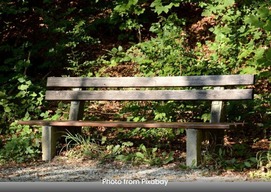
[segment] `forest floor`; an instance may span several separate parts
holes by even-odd
[[[97,160],[82,158],[75,158],[74,156],[70,156],[63,151],[50,162],[46,162],[39,160],[31,161],[27,163],[14,163],[10,161],[5,164],[0,164],[0,182],[102,182],[103,179],[116,180],[135,180],[150,179],[167,180],[170,182],[263,182],[271,182],[271,169],[261,171],[254,168],[248,169],[244,169],[243,171],[217,170],[213,168],[208,168],[203,166],[198,168],[187,168],[184,164],[185,158],[183,158],[178,161],[176,160],[168,164],[159,166],[153,166],[142,164],[138,165],[134,165],[117,161],[103,162]],[[268,140],[264,139],[255,143],[251,148],[259,150],[265,150],[269,149],[270,143]],[[255,177],[256,172],[260,174],[261,177]],[[267,174],[267,178],[263,176]]]
[[[178,163],[171,163],[160,167],[154,166],[145,166],[147,165],[134,166],[126,164],[115,163],[101,164],[98,162],[91,160],[70,159],[70,158],[60,156],[55,158],[50,162],[46,162],[40,161],[15,165],[13,164],[0,167],[0,182],[100,182],[104,179],[113,180],[140,180],[144,179],[153,180],[155,179],[160,180],[167,180],[170,182],[252,182],[269,181],[262,179],[257,179],[250,177],[249,171],[238,172],[228,171],[211,171],[205,168],[193,169],[182,169]]]

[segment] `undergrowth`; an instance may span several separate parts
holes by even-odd
[[[130,141],[124,141],[119,144],[105,144],[101,144],[101,142],[96,142],[88,136],[83,136],[79,134],[72,134],[69,132],[66,133],[68,134],[64,135],[66,143],[65,145],[66,153],[68,157],[84,159],[93,159],[98,160],[102,163],[110,162],[115,161],[120,161],[125,163],[129,163],[135,165],[141,164],[156,165],[160,165],[167,164],[174,161],[173,152],[164,152],[160,153],[158,147],[148,148],[143,144],[140,144],[139,147],[133,147],[134,143]]]
[[[160,166],[175,162],[179,163],[181,169],[187,169],[180,157],[175,155],[175,151],[157,147],[153,145],[147,148],[144,144],[140,144],[129,141],[119,141],[119,144],[107,143],[105,139],[104,141],[92,139],[88,136],[84,136],[77,134],[73,135],[68,132],[65,136],[66,143],[65,147],[67,156],[72,158],[89,159],[93,159],[97,160],[101,163],[105,163],[117,161],[134,165],[141,165]],[[200,166],[195,168],[206,168],[211,171],[215,172],[220,171],[246,171],[251,170],[249,176],[255,178],[270,178],[271,158],[271,150],[259,152],[255,154],[248,145],[244,144],[232,144],[234,145],[215,146],[215,148],[205,148],[202,153],[202,162]]]

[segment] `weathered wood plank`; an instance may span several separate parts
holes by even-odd
[[[47,83],[47,87],[82,87],[80,88],[87,87],[163,87],[186,86],[217,86],[240,85],[250,85],[254,83],[254,75],[209,75],[207,76],[179,76],[169,77],[171,76],[165,77],[92,77],[88,78],[84,77],[48,77]]]
[[[84,115],[84,105],[85,101],[71,101],[70,109],[69,114],[69,120],[82,120]],[[72,128],[67,128],[67,129],[69,132],[74,134],[77,133],[77,134],[82,133],[82,129],[71,127]],[[73,88],[73,91],[77,91],[81,90],[81,88]]]
[[[81,120],[83,119],[84,107],[84,101],[72,101],[71,103],[69,115],[69,120]],[[74,88],[73,91],[79,91],[82,89],[78,88]]]
[[[114,127],[123,128],[121,127],[130,128],[140,127],[145,128],[177,128],[190,129],[188,128],[197,129],[229,129],[227,128],[243,125],[243,123],[213,123],[191,122],[186,123],[180,122],[128,122],[116,121],[118,122],[112,121],[68,121],[70,120],[62,121],[56,121],[36,120],[32,120],[30,121],[20,121],[18,122],[19,124],[28,125],[53,126],[64,126],[85,127]]]
[[[224,122],[225,120],[225,109],[224,102],[222,101],[212,101],[211,108],[211,117],[210,122],[213,123],[217,123]],[[213,147],[214,150],[218,149],[217,146],[223,146],[224,144],[224,130],[209,130],[204,133],[204,135],[208,137],[206,138],[209,142],[210,146],[210,150]],[[213,89],[220,90],[224,90],[224,87],[216,87]]]
[[[253,99],[253,89],[230,89],[228,90],[142,90],[118,90],[96,91],[53,91],[51,90],[46,92],[46,100],[61,100],[70,101],[75,100],[73,101],[88,100],[99,100],[101,101],[106,100],[112,100],[117,101],[124,100],[128,101],[137,100],[193,100],[238,100]]]

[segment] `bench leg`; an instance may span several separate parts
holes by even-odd
[[[46,161],[50,161],[56,154],[56,142],[57,138],[56,133],[56,128],[51,126],[43,126],[42,129],[42,160]]]
[[[186,143],[186,165],[190,167],[193,166],[197,166],[200,164],[201,160],[201,149],[202,135],[202,131],[197,129],[186,129],[186,134],[187,138]]]

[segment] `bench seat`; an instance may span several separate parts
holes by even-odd
[[[214,123],[192,122],[134,122],[112,121],[74,121],[70,120],[64,121],[54,120],[56,121],[37,120],[34,120],[30,121],[19,121],[19,124],[28,125],[52,126],[82,127],[108,127],[129,128],[138,128],[136,127],[145,128],[173,128],[194,129],[227,129],[236,127],[241,125],[241,126],[245,123]]]

